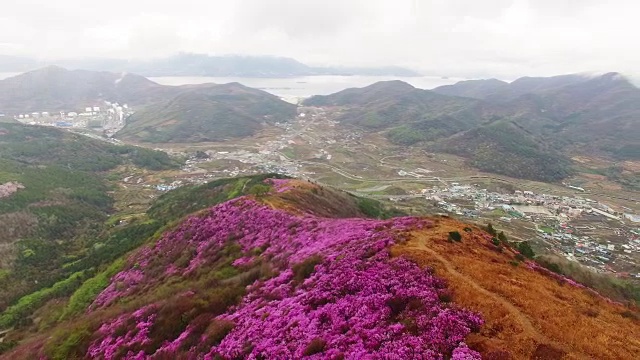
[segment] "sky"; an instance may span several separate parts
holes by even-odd
[[[637,19],[640,12],[640,1],[634,0],[283,0],[179,0],[113,0],[105,1],[83,0],[21,0],[4,2],[0,14],[0,54],[30,56],[44,59],[99,57],[136,59],[168,56],[180,52],[206,53],[213,55],[235,54],[250,55],[269,55],[291,57],[310,65],[378,66],[389,65],[405,66],[428,74],[445,76],[514,78],[527,75],[545,76],[566,73],[616,71],[639,77],[640,52]]]

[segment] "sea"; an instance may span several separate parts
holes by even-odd
[[[256,78],[234,77],[150,77],[151,80],[164,85],[178,85],[212,83],[221,84],[235,82],[271,93],[284,99],[299,99],[309,97],[313,95],[328,95],[349,88],[364,87],[380,81],[400,80],[422,89],[432,89],[439,86],[452,84],[466,79],[429,76],[411,77],[379,76],[358,76],[318,75],[316,76],[309,76],[285,78]]]
[[[148,79],[163,85],[177,86],[181,85],[211,83],[221,84],[233,82],[237,82],[246,86],[266,91],[287,100],[301,99],[315,95],[325,95],[333,93],[349,88],[364,87],[380,81],[400,80],[422,89],[432,89],[439,86],[452,84],[467,79],[430,76],[408,77],[384,76],[359,76],[320,75],[316,76],[310,76],[283,78],[257,78],[235,77],[198,77],[184,76],[152,77]],[[0,73],[0,80],[17,75],[19,73]]]

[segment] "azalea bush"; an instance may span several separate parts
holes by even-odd
[[[186,327],[159,342],[154,333],[154,325],[164,321],[166,306],[162,301],[124,314],[103,324],[95,334],[86,356],[93,358],[174,358],[235,359],[343,358],[418,359],[432,358],[479,359],[479,354],[464,345],[464,339],[470,332],[479,330],[483,322],[479,315],[456,307],[442,300],[451,297],[445,282],[426,269],[404,258],[392,258],[387,249],[408,230],[432,226],[428,221],[408,217],[385,220],[319,218],[309,215],[297,216],[243,197],[211,208],[207,213],[189,218],[175,230],[167,233],[153,246],[144,248],[130,259],[127,269],[115,275],[107,288],[96,298],[89,311],[107,308],[168,279],[197,279],[224,264],[224,272],[230,274],[220,284],[249,284],[237,303],[230,297],[214,310],[207,306],[213,299],[197,301],[201,288],[185,293],[177,303],[191,303],[204,309],[198,313],[184,311],[182,316],[189,316]],[[288,187],[286,179],[270,182],[277,192]]]

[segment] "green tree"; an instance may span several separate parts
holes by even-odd
[[[261,197],[265,195],[270,191],[270,187],[268,185],[262,184],[256,184],[251,187],[248,192],[253,195],[257,197]]]
[[[534,252],[527,241],[526,241],[519,243],[517,246],[518,251],[524,256],[531,259],[535,257],[535,253]]]
[[[486,231],[490,234],[494,236],[498,235],[497,234],[497,231],[496,231],[491,223],[488,223],[487,228],[486,226]]]

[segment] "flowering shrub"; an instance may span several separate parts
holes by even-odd
[[[162,358],[193,357],[197,353],[206,359],[223,358],[348,358],[420,359],[429,358],[479,359],[479,354],[467,348],[463,341],[470,332],[479,329],[483,322],[477,314],[452,307],[440,300],[448,296],[446,284],[432,273],[403,258],[391,258],[387,250],[404,231],[431,225],[424,220],[406,217],[385,221],[361,219],[331,219],[294,215],[265,206],[246,198],[239,198],[211,208],[205,216],[191,217],[173,231],[167,233],[152,247],[145,248],[130,260],[130,268],[118,274],[94,302],[92,309],[110,306],[116,299],[133,294],[141,287],[169,276],[192,276],[211,265],[224,254],[232,254],[231,265],[242,272],[261,262],[268,262],[275,271],[273,277],[256,281],[247,287],[246,294],[240,303],[221,315],[213,314],[212,324],[229,324],[217,330],[195,332],[196,325],[192,322],[177,338],[166,341],[151,354],[140,350],[150,341],[148,328],[156,319],[158,306],[152,305],[103,325],[98,332],[98,339],[91,344],[87,356],[113,359],[118,354],[127,358]],[[271,180],[275,189],[282,189],[287,180]],[[132,330],[121,330],[126,321],[136,325]],[[198,347],[186,340],[200,335]]]
[[[132,348],[138,348],[150,342],[149,336],[149,331],[156,317],[154,312],[155,307],[151,305],[139,309],[132,314],[125,314],[108,323],[103,324],[98,331],[102,338],[94,343],[88,348],[87,357],[94,358],[102,357],[106,359],[111,359],[125,357],[129,359],[139,359],[145,356],[144,351],[133,351]],[[133,329],[129,330],[128,321],[132,321],[135,325]]]

